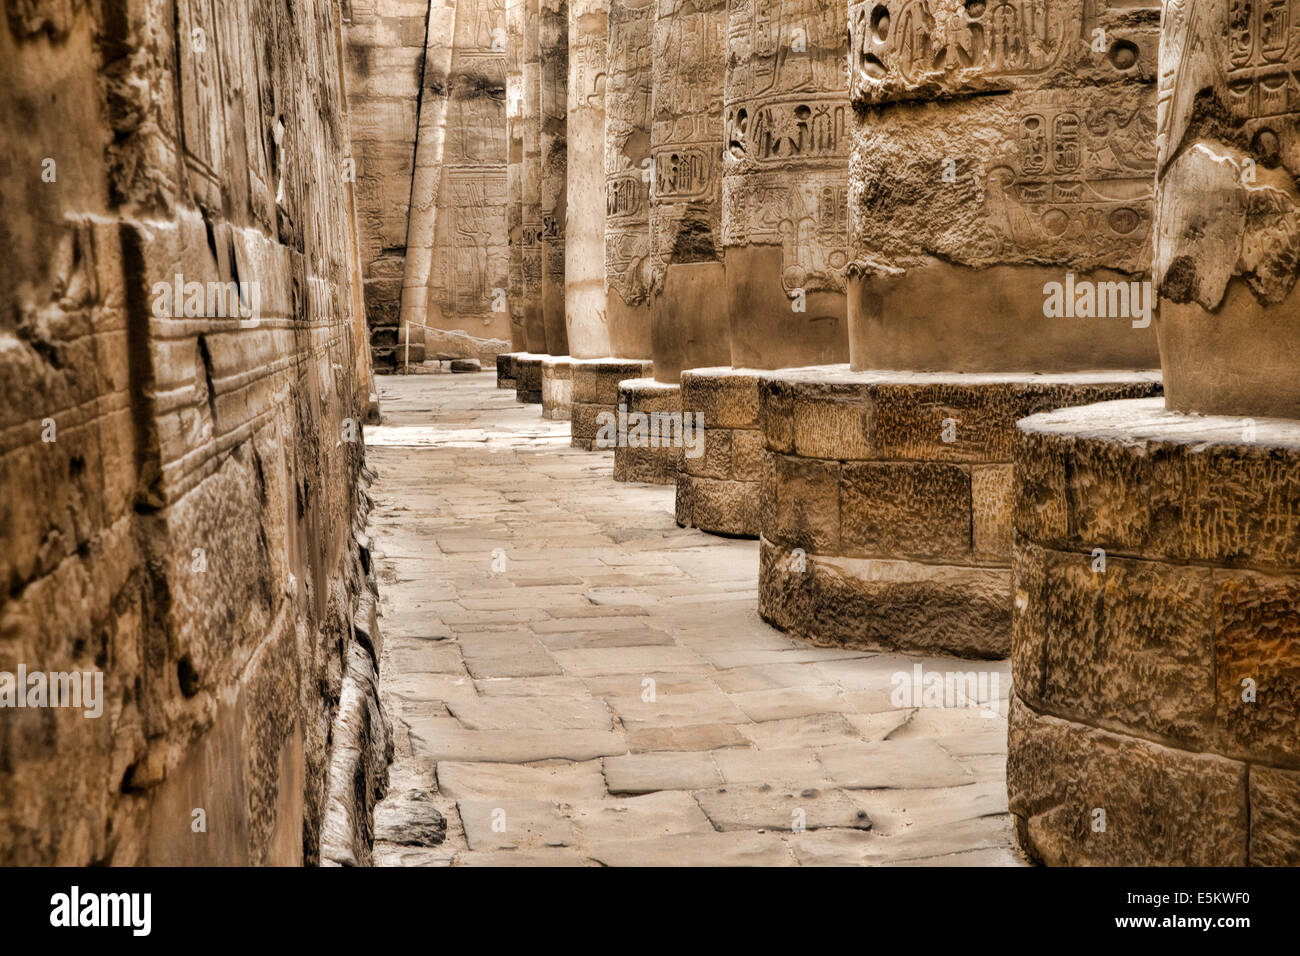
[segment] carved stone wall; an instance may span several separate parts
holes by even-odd
[[[725,301],[721,233],[721,190],[726,17],[726,0],[657,0],[654,30],[651,145],[653,166],[650,216],[651,246],[650,288],[654,374],[658,381],[676,383],[682,369],[729,364],[731,360]]]
[[[733,365],[764,368],[827,364],[848,360],[844,271],[847,265],[848,155],[852,118],[848,100],[846,6],[843,0],[731,0],[728,18],[722,194],[722,213]]]
[[[556,355],[567,354],[569,349],[565,315],[565,245],[567,212],[567,144],[568,24],[566,0],[539,0],[539,107],[541,120],[539,158],[540,163],[541,265],[542,312],[548,353]]]
[[[393,367],[398,335],[422,78],[424,70],[428,0],[349,0],[345,5],[348,83],[352,122],[362,265],[365,277],[365,299],[376,368]]]
[[[134,0],[121,4],[9,4],[0,29],[0,129],[24,131],[6,140],[0,163],[0,381],[6,383],[0,401],[0,582],[0,860],[13,864],[282,864],[368,861],[370,803],[384,786],[387,730],[371,688],[344,728],[337,719],[340,699],[373,680],[377,651],[365,523],[355,294],[361,280],[347,162],[354,155],[345,110],[341,11],[329,0],[301,0],[290,8],[272,0]],[[98,715],[82,707],[14,706],[15,674],[36,671],[99,675]]]
[[[853,368],[976,371],[1068,370],[1154,367],[1155,338],[1140,314],[1097,316],[1095,306],[1049,318],[1045,291],[1051,281],[1072,289],[1106,283],[1101,296],[1128,302],[1131,285],[1149,279],[1154,162],[1155,88],[1159,11],[1150,5],[1102,0],[967,2],[960,0],[863,0],[849,4],[851,95],[856,115],[850,171],[850,335]]]
[[[604,271],[606,294],[606,313],[612,353],[621,357],[641,359],[651,358],[649,290],[650,278],[649,202],[651,179],[650,119],[653,77],[653,48],[654,0],[609,0],[607,39],[607,72],[604,153],[605,191]]]

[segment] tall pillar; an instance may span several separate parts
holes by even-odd
[[[609,0],[607,39],[607,71],[604,158],[605,182],[604,267],[607,318],[612,355],[644,360],[651,358],[649,286],[650,280],[650,243],[649,204],[651,177],[650,119],[653,78],[653,39],[655,0]]]
[[[851,120],[845,64],[848,53],[845,0],[808,0],[780,5],[776,17],[768,11],[768,0],[732,0],[729,13],[725,95],[726,142],[723,153],[722,230],[725,254],[732,366],[770,369],[847,361],[846,302],[848,163]]]
[[[506,102],[507,144],[506,215],[509,250],[508,301],[511,352],[527,351],[524,314],[523,251],[523,189],[522,182],[524,165],[523,128],[524,124],[523,53],[522,47],[525,0],[506,0]],[[498,369],[502,365],[498,356]]]
[[[650,288],[654,374],[659,382],[676,384],[683,369],[730,363],[730,354],[721,241],[721,155],[723,143],[723,90],[726,56],[726,0],[658,0],[654,28],[651,142],[653,174],[650,209],[651,253]]]
[[[579,359],[611,356],[610,336],[606,320],[604,277],[605,183],[604,168],[605,95],[608,0],[568,0],[569,54],[567,136],[567,210],[565,244],[565,306],[570,356]]]
[[[1282,79],[1300,73],[1300,39],[1288,3],[1226,4],[1165,0],[1161,42],[1154,264],[1165,400],[1100,404],[1041,415],[1020,422],[1015,446],[1016,610],[1013,634],[1014,687],[1008,745],[1009,804],[1021,844],[1031,856],[1050,864],[1300,866],[1300,521],[1300,300],[1295,263],[1300,250],[1300,111]]]
[[[619,381],[648,377],[652,371],[650,335],[649,268],[650,118],[654,0],[609,0],[607,13],[605,111],[603,138],[603,174],[599,202],[603,211],[603,279],[605,319],[609,357],[574,360],[572,371],[572,445],[587,449],[612,447],[608,441],[596,442],[601,422],[617,421]]]
[[[683,443],[653,433],[643,438],[635,423],[675,415],[680,423],[680,376],[683,369],[730,362],[721,235],[721,200],[722,100],[726,55],[726,0],[657,0],[652,57],[653,74],[650,140],[653,172],[650,202],[650,311],[654,378],[632,379],[619,384],[618,405],[630,415],[632,424],[615,447],[615,479],[674,484]]]
[[[1157,357],[1148,295],[1155,114],[1154,81],[1159,12],[1122,0],[1015,0],[994,4],[944,0],[858,0],[850,3],[850,101],[854,109],[849,190],[848,313],[851,367],[827,366],[761,375],[759,413],[768,452],[761,497],[760,613],[774,624],[819,641],[991,658],[1009,654],[1011,614],[1011,452],[1015,421],[1036,411],[1158,393]]]
[[[568,25],[566,0],[540,0],[538,25],[539,45],[540,174],[541,252],[541,285],[542,313],[546,336],[546,351],[553,355],[569,354],[565,314],[565,251],[567,208],[567,161],[566,126],[568,71]]]
[[[710,532],[753,537],[758,535],[763,435],[758,429],[758,377],[755,370],[844,362],[848,359],[845,289],[850,112],[845,65],[848,53],[845,0],[781,4],[774,17],[766,0],[732,0],[728,16],[722,193],[722,225],[730,331],[730,366],[683,371],[681,397],[682,413],[702,415],[703,455],[683,456],[677,480],[677,521]]]
[[[523,301],[526,350],[533,353],[549,353],[542,309],[542,267],[541,154],[540,52],[539,39],[540,0],[523,0],[522,48],[523,124],[523,170],[521,180],[521,228]]]
[[[507,33],[504,7],[490,0],[459,0],[452,17],[446,8],[431,8],[415,169],[402,294],[403,335],[409,326],[413,343],[422,328],[426,357],[468,357],[487,362],[509,347],[509,236],[507,227],[506,48]]]

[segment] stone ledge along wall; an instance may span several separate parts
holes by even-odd
[[[0,24],[0,127],[8,132],[0,162],[0,377],[1,539],[0,672],[100,672],[103,681],[98,718],[74,708],[5,708],[0,720],[0,861],[12,864],[285,864],[369,861],[370,805],[385,787],[389,732],[373,694],[378,638],[364,526],[367,504],[360,426],[363,380],[356,368],[359,270],[345,161],[351,153],[343,84],[340,10],[330,1],[129,0],[123,3],[10,3]],[[244,289],[243,303],[216,300],[226,283]]]
[[[342,0],[346,29],[348,81],[366,305],[375,369],[392,369],[403,357],[397,349],[418,125],[422,106],[428,109],[427,98],[446,99],[446,74],[426,71],[426,24],[430,11],[430,0]],[[413,339],[414,355],[423,358],[421,338]]]

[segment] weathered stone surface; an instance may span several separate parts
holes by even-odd
[[[516,398],[520,403],[531,404],[541,404],[543,399],[543,361],[549,357],[530,353],[518,353],[515,360],[516,384]]]
[[[605,304],[611,349],[614,355],[647,359],[651,357],[649,289],[650,281],[650,188],[653,175],[651,152],[651,125],[655,0],[609,0],[607,23],[607,78],[605,92],[604,167],[605,210],[604,257]]]
[[[419,122],[420,95],[428,49],[435,50],[434,62],[447,70],[454,17],[435,17],[431,36],[427,34],[428,3],[388,1],[357,6],[346,25],[346,67],[355,167],[355,213],[359,228],[359,255],[364,278],[364,298],[375,368],[392,369],[400,360],[394,351],[401,319],[402,293]],[[273,198],[275,190],[265,156],[254,176]],[[413,346],[416,361],[423,360],[421,329],[415,328]],[[430,103],[429,116],[447,101],[444,94],[438,104]]]
[[[454,14],[430,6],[431,29],[425,58],[417,142],[402,305],[402,322],[451,334],[424,338],[427,357],[453,358],[472,348],[467,357],[486,358],[505,347],[511,338],[509,279],[510,254],[507,199],[508,159],[506,84],[507,16],[503,0],[458,0]],[[438,36],[450,20],[452,24],[448,38]]]
[[[715,829],[722,832],[761,829],[795,832],[833,827],[868,830],[872,827],[869,815],[854,803],[844,791],[835,789],[825,790],[810,788],[793,792],[783,788],[761,785],[757,786],[731,786],[696,792],[695,799]]]
[[[1261,767],[1252,767],[1250,777],[1250,816],[1249,859],[1253,866],[1300,866],[1300,773]]]
[[[1017,818],[1021,845],[1032,857],[1052,865],[1242,865],[1248,859],[1246,765],[1210,754],[1192,753],[1039,714],[1012,696],[1007,772],[1011,811]]]
[[[759,612],[772,624],[815,642],[867,648],[904,648],[918,651],[984,658],[1005,657],[1010,650],[1010,569],[926,564],[911,561],[834,557],[775,544],[763,536],[759,583]]]
[[[725,0],[659,0],[654,24],[651,135],[653,186],[649,197],[651,337],[656,379],[676,385],[683,369],[730,364],[731,359],[726,307],[721,228],[724,56],[727,12]]]
[[[542,360],[541,371],[541,392],[542,416],[547,419],[567,421],[571,418],[572,406],[572,365],[570,360],[565,357],[548,356]]]
[[[566,119],[569,66],[567,0],[538,0],[540,142],[539,147],[540,179],[539,183],[540,243],[540,287],[547,351],[555,356],[569,353],[565,312],[565,245],[567,214],[567,126]]]
[[[347,109],[343,29],[335,4],[311,0],[296,5],[155,3],[108,11],[92,3],[10,5],[0,36],[0,187],[5,253],[0,260],[0,542],[0,684],[19,671],[87,674],[85,706],[13,708],[13,685],[0,689],[0,860],[13,865],[290,865],[370,861],[371,808],[386,788],[388,729],[373,690],[382,638],[374,620],[361,423],[370,394],[363,288],[379,249],[359,241],[348,159],[355,158]],[[381,148],[363,125],[356,137],[377,145],[365,189],[380,186]],[[357,98],[390,101],[382,89],[356,86]],[[206,811],[206,832],[195,831],[195,807]],[[409,70],[390,78],[405,89]]]
[[[1293,101],[1279,101],[1273,84],[1300,69],[1300,38],[1294,29],[1295,10],[1287,3],[1197,5],[1178,0],[1165,0],[1161,34],[1154,279],[1162,300],[1158,324],[1169,409],[1199,413],[1300,418],[1300,389],[1295,372],[1300,336],[1294,318],[1300,308],[1295,262],[1300,250],[1300,130]]]
[[[625,430],[621,425],[614,437],[614,481],[633,481],[672,485],[676,482],[679,462],[692,438],[687,434],[681,412],[679,387],[647,378],[623,380],[618,386],[618,412],[621,419],[625,408],[628,421]],[[602,443],[599,434],[595,445]]]
[[[1274,569],[1295,567],[1296,542],[1300,540],[1300,427],[1290,420],[1253,421],[1224,416],[1186,416],[1166,411],[1158,400],[1109,403],[1033,416],[1017,426],[1015,457],[1017,481],[1015,520],[1017,530],[1042,543],[1075,551],[1099,547],[1150,558]],[[1065,481],[1065,461],[1069,461],[1070,481]]]
[[[567,111],[565,117],[567,146],[564,296],[569,352],[576,358],[598,358],[613,355],[606,311],[604,256],[606,183],[604,166],[605,102],[607,71],[607,24],[610,0],[567,0],[568,46]]]
[[[972,4],[950,0],[920,6],[903,0],[850,2],[850,96],[856,108],[849,180],[849,321],[853,368],[973,371],[1047,371],[1153,367],[1157,362],[1146,273],[1150,262],[1158,10],[1125,2],[1072,0],[1048,6]],[[1107,308],[1053,311],[1047,292],[1051,282],[1101,296]],[[1143,296],[1143,310],[1128,303],[1131,282]]]
[[[759,0],[737,0],[728,5],[722,165],[722,230],[733,365],[765,368],[831,364],[848,359],[844,270],[847,264],[849,118],[845,62],[848,51],[845,2],[770,6]]]
[[[1059,373],[1051,375],[853,372],[840,365],[763,373],[759,381],[759,419],[767,452],[759,494],[759,529],[765,544],[759,579],[760,613],[770,622],[816,641],[998,656],[1008,652],[1011,594],[1006,591],[1012,539],[1011,447],[1017,419],[1039,408],[1159,392],[1155,373]]]

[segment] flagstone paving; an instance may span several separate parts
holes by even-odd
[[[377,474],[370,531],[381,594],[381,694],[396,731],[390,791],[376,812],[376,861],[381,865],[1019,865],[1006,804],[1005,749],[1009,665],[815,647],[782,635],[756,615],[757,544],[676,527],[671,487],[613,482],[612,453],[572,450],[567,423],[543,421],[537,406],[517,404],[512,390],[498,390],[492,373],[379,377],[383,424],[366,428],[367,460]],[[925,674],[982,671],[997,676],[997,703],[985,708],[894,707],[895,674],[911,684],[918,663]]]

